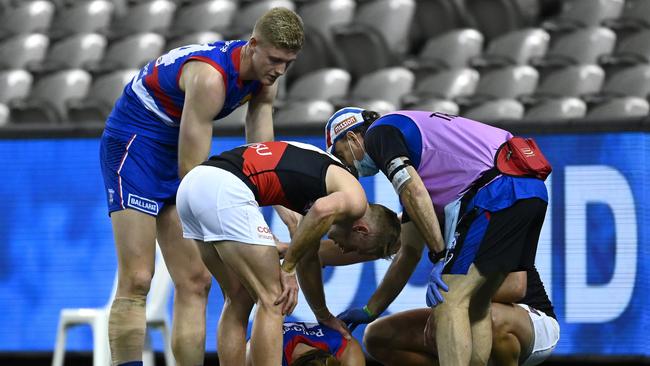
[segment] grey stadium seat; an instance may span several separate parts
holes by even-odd
[[[587,106],[585,102],[580,99],[573,97],[566,98],[562,98],[547,100],[528,109],[527,110],[523,120],[535,121],[541,125],[547,123],[553,124],[556,123],[563,123],[567,120],[584,118],[587,110]]]
[[[211,0],[194,3],[188,3],[177,10],[175,15],[173,24],[169,30],[169,34],[174,35],[180,35],[205,31],[224,32],[230,26],[235,13],[238,7],[238,2],[235,0]]]
[[[80,69],[74,70],[67,70],[49,74],[36,82],[30,94],[29,98],[24,104],[15,106],[12,110],[12,121],[16,118],[17,111],[27,117],[21,118],[19,122],[42,122],[46,120],[50,122],[57,122],[62,123],[68,121],[68,102],[84,98],[88,92],[91,82],[92,76],[87,72]],[[35,110],[40,113],[36,113],[37,119],[33,119],[33,114],[28,113]]]
[[[49,44],[49,38],[42,34],[34,33],[32,34],[22,34],[15,36],[0,43],[0,69],[16,69],[27,68],[34,65],[40,64],[44,58]]]
[[[536,59],[532,62],[535,66],[542,67],[555,67],[576,64],[596,64],[601,56],[612,53],[616,42],[616,35],[612,30],[602,27],[589,27],[576,30],[552,40],[552,44],[545,57],[541,59]]]
[[[312,29],[320,34],[322,38],[329,42],[333,42],[332,29],[349,24],[350,24],[354,16],[354,12],[356,7],[356,2],[353,0],[323,0],[304,3],[298,10],[306,26],[308,26]]]
[[[351,81],[351,75],[346,71],[341,69],[331,68],[314,71],[302,76],[293,83],[289,89],[287,96],[288,101],[309,100],[329,100],[337,98],[343,98],[348,92]]]
[[[423,73],[431,72],[433,70],[449,68],[460,68],[467,67],[470,60],[481,54],[484,42],[484,38],[481,33],[473,29],[460,29],[451,31],[434,38],[428,40],[418,55],[415,59],[408,60],[403,64],[415,72],[420,76]]]
[[[177,5],[173,2],[169,0],[152,0],[147,2],[137,3],[129,7],[126,13],[113,21],[110,28],[109,38],[117,38],[138,33],[150,32],[165,33],[171,24]]]
[[[165,42],[164,38],[160,34],[154,33],[143,33],[134,35],[114,42],[109,45],[104,58],[99,67],[101,70],[111,70],[135,68],[139,68],[148,62],[155,59],[161,55],[163,51]]]
[[[413,92],[403,97],[402,102],[404,107],[411,108],[415,105],[420,105],[427,104],[432,105],[433,101],[440,100],[451,100],[458,97],[469,96],[474,93],[479,82],[480,76],[476,70],[468,68],[444,70],[440,72],[431,74],[417,81]]]
[[[25,70],[9,70],[5,71],[0,71],[0,103],[7,105],[16,100],[22,100],[28,96],[33,82],[33,76]]]
[[[89,68],[95,66],[103,58],[107,43],[106,39],[102,34],[90,33],[88,34],[77,34],[61,40],[51,45],[42,65],[42,70],[55,70],[81,68]]]
[[[115,102],[121,95],[126,84],[138,73],[139,69],[128,69],[115,71],[99,77],[94,80],[86,97],[82,99],[73,100],[68,103],[68,114],[71,122],[104,121],[110,112]]]
[[[530,63],[532,59],[539,59],[545,56],[549,46],[550,40],[550,35],[544,30],[540,28],[528,28],[514,31],[504,34],[489,42],[484,53],[470,61],[473,67],[495,67],[509,65],[525,65]]]
[[[563,4],[560,14],[554,19],[543,24],[544,28],[553,31],[595,26],[599,26],[605,20],[618,18],[622,13],[625,1],[623,0],[565,0]]]
[[[93,0],[77,2],[67,7],[63,7],[58,10],[56,14],[49,33],[50,37],[55,38],[62,38],[73,34],[82,33],[106,33],[113,17],[115,6],[111,1],[105,0]]]
[[[0,13],[0,38],[5,38],[13,35],[20,34],[46,32],[49,28],[55,11],[55,6],[49,1],[39,0],[31,1],[14,2],[16,6],[11,6],[5,9],[3,13]]]
[[[292,10],[296,10],[293,1],[287,0],[266,0],[264,1],[260,1],[252,2],[240,7],[231,23],[231,25],[228,29],[224,29],[224,36],[229,39],[249,36],[258,18],[269,10],[276,7],[283,7]]]
[[[612,121],[624,118],[644,117],[648,115],[650,107],[646,99],[635,97],[625,97],[621,98],[617,98],[590,108],[586,116],[587,118],[595,120],[601,120]]]
[[[414,82],[415,77],[409,70],[401,67],[394,67],[380,70],[363,76],[353,87],[347,101],[338,103],[336,107],[347,105],[357,105],[362,106],[379,101],[381,101],[382,105],[391,106],[393,110],[398,109],[401,104],[401,98],[411,92]]]
[[[173,49],[187,45],[194,44],[203,44],[210,43],[218,41],[223,40],[223,36],[218,33],[210,31],[204,31],[202,32],[192,33],[190,34],[169,40],[169,41],[165,48],[169,50]]]
[[[359,3],[355,17],[354,22],[359,24],[363,24],[377,31],[382,37],[391,51],[398,54],[405,54],[408,50],[408,38],[409,28],[413,18],[416,4],[414,0],[373,0]]]

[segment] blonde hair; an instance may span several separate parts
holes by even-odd
[[[341,364],[333,355],[329,353],[319,349],[315,349],[307,352],[303,354],[292,362],[291,366],[340,366]]]
[[[369,204],[369,218],[374,224],[373,232],[376,231],[377,249],[376,255],[381,258],[390,258],[397,253],[401,243],[400,241],[401,225],[396,213],[384,206],[379,204]]]
[[[302,49],[304,41],[304,34],[303,23],[299,15],[293,11],[286,8],[278,7],[271,9],[259,18],[256,23],[253,30],[253,36],[263,43],[267,43],[274,47],[296,52]]]

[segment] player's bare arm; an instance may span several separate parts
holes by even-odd
[[[404,207],[406,212],[420,232],[428,248],[436,253],[441,252],[445,247],[442,234],[440,228],[430,195],[420,177],[416,171],[411,165],[405,168],[411,179],[406,182],[399,193],[400,199]]]
[[[277,82],[269,86],[262,86],[260,92],[253,97],[250,101],[248,107],[245,124],[245,133],[247,143],[266,141],[274,141],[274,136],[273,123],[272,119],[273,105],[277,92]]]
[[[368,309],[374,314],[381,314],[390,305],[403,289],[420,260],[422,254],[424,243],[419,231],[413,222],[410,222],[402,225],[401,234],[401,246],[378,287],[369,300],[367,305]]]
[[[504,304],[517,303],[525,297],[527,286],[527,275],[526,271],[510,272],[493,297],[491,302],[506,303]]]
[[[179,177],[183,177],[194,167],[202,162],[208,157],[211,145],[213,120],[223,107],[226,92],[222,75],[215,69],[207,63],[191,61],[183,67],[179,83],[180,88],[185,92],[185,101],[181,118],[178,153],[179,167]]]

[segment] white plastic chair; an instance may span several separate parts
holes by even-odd
[[[108,319],[111,307],[117,288],[117,274],[116,274],[112,292],[109,300],[105,306],[100,308],[91,308],[61,309],[52,366],[63,366],[66,341],[66,332],[70,327],[87,324],[91,326],[93,334],[93,366],[106,366],[111,364],[110,350],[108,336]],[[155,271],[147,299],[146,312],[146,321],[148,330],[155,328],[159,329],[163,334],[165,362],[167,366],[176,365],[171,348],[171,322],[168,315],[167,307],[172,287],[172,281],[161,253],[157,244]],[[154,356],[151,346],[149,332],[147,331],[143,356],[143,365],[148,366],[154,366]]]

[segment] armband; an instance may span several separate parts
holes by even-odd
[[[392,184],[396,192],[399,194],[404,186],[411,178],[410,174],[406,168],[413,164],[407,159],[403,159],[398,157],[390,161],[387,167],[387,178]]]

